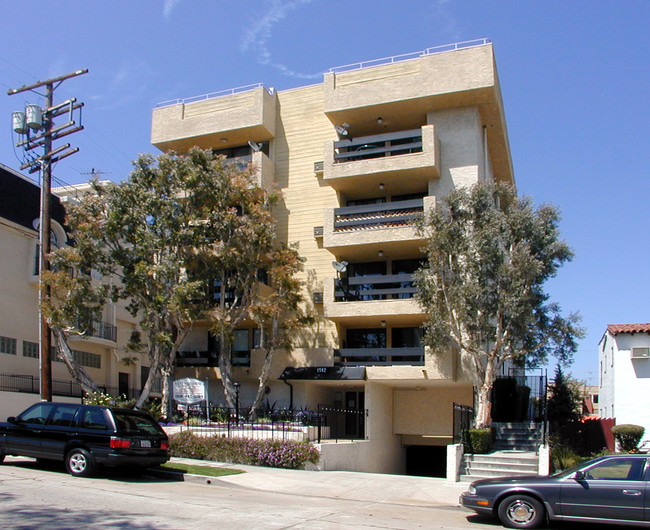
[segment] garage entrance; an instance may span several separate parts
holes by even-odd
[[[414,445],[410,446],[406,446],[406,475],[446,478],[446,462],[447,450],[446,446],[421,446]]]

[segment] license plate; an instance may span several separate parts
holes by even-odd
[[[141,440],[140,442],[140,446],[144,448],[150,448],[151,446],[151,441],[147,440]]]

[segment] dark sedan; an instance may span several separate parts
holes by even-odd
[[[548,519],[553,520],[592,522],[604,522],[640,526],[650,526],[650,493],[648,487],[650,468],[647,454],[619,454],[600,457],[554,475],[545,477],[537,476],[493,478],[478,480],[472,483],[467,491],[460,496],[460,504],[479,513],[498,517],[504,526],[512,528],[536,528]]]
[[[169,460],[169,440],[162,428],[146,413],[129,409],[68,403],[41,402],[33,405],[16,417],[9,417],[7,423],[0,423],[0,463],[4,460],[5,455],[26,456],[40,459],[64,461],[68,471],[75,476],[90,476],[97,465],[114,466],[129,466],[133,469],[142,469],[148,466],[161,464]]]

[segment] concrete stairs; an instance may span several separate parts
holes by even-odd
[[[488,454],[465,454],[460,473],[460,479],[463,483],[483,478],[509,476],[534,475],[538,474],[539,464],[538,449],[542,442],[542,423],[492,423],[495,431],[495,440],[493,446],[493,452]]]
[[[507,450],[520,451],[536,452],[539,446],[542,442],[542,429],[543,425],[540,423],[493,423],[493,427],[495,431],[495,439],[493,449],[499,451]]]
[[[510,450],[505,450],[501,451],[497,451],[487,454],[467,454],[463,456],[463,463],[461,468],[460,479],[461,482],[470,482],[482,478],[510,476],[533,475],[537,475],[539,463],[538,455],[534,452]]]

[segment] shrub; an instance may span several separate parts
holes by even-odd
[[[302,442],[239,438],[229,438],[216,436],[208,437],[197,436],[189,432],[185,432],[169,436],[172,456],[202,459],[242,464],[295,469],[303,469],[308,462],[315,464],[319,462],[320,456],[318,449],[310,443]]]
[[[569,447],[565,445],[555,445],[551,447],[551,467],[553,472],[558,472],[577,465],[586,459],[579,455]]]
[[[484,454],[489,452],[492,447],[493,433],[491,428],[483,428],[479,429],[469,429],[465,432],[464,441],[464,446],[468,453],[475,454]]]
[[[622,450],[628,452],[636,450],[638,444],[643,436],[645,430],[642,426],[630,424],[622,424],[612,427],[611,432],[614,435]]]

